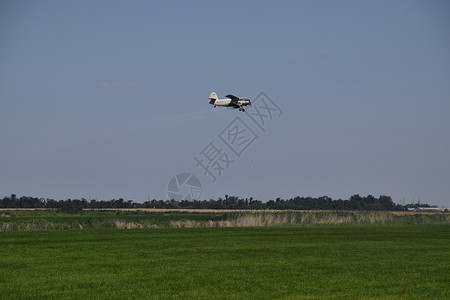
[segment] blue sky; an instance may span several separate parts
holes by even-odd
[[[0,13],[0,196],[15,194],[57,199],[80,198],[110,199],[122,197],[140,202],[150,199],[167,199],[167,185],[174,175],[185,171],[196,175],[202,183],[204,199],[223,197],[227,194],[266,200],[283,197],[328,195],[333,198],[347,198],[354,194],[390,195],[398,203],[424,202],[450,207],[450,4],[446,1],[101,1],[1,1]],[[238,116],[253,129],[251,120],[238,110],[213,108],[206,100],[212,90],[223,96],[229,93],[254,98],[262,91],[283,109],[283,114],[270,122],[266,132],[256,131],[258,138],[213,183],[195,163],[194,158]]]

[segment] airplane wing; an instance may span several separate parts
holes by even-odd
[[[240,98],[230,94],[231,95],[228,95],[224,96],[228,98],[231,99],[231,103],[237,103],[237,102]]]

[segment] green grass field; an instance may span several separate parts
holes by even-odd
[[[291,225],[287,226],[225,228],[168,228],[119,230],[115,229],[33,231],[10,231],[0,232],[0,299],[46,298],[59,299],[99,298],[108,299],[138,298],[169,299],[173,298],[228,299],[450,299],[450,225],[309,225],[303,226]]]

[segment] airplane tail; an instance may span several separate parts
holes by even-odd
[[[212,92],[209,96],[209,102],[210,104],[214,104],[215,102],[215,101],[219,99],[216,93],[214,92]]]

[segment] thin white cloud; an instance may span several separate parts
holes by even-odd
[[[337,83],[342,84],[355,84],[359,83],[359,80],[352,78],[343,78],[336,80]]]
[[[332,60],[338,59],[338,57],[336,54],[330,53],[326,53],[318,51],[311,51],[306,54],[307,57],[312,58],[326,60],[334,59]]]
[[[289,56],[290,57],[285,57],[284,60],[285,63],[290,64],[294,64],[296,61],[295,57]]]
[[[104,83],[100,83],[99,87],[105,89],[112,89],[119,90],[119,89],[124,90],[128,90],[137,89],[141,87],[138,84],[134,83],[129,83],[125,84],[121,83],[110,83],[102,82]]]

